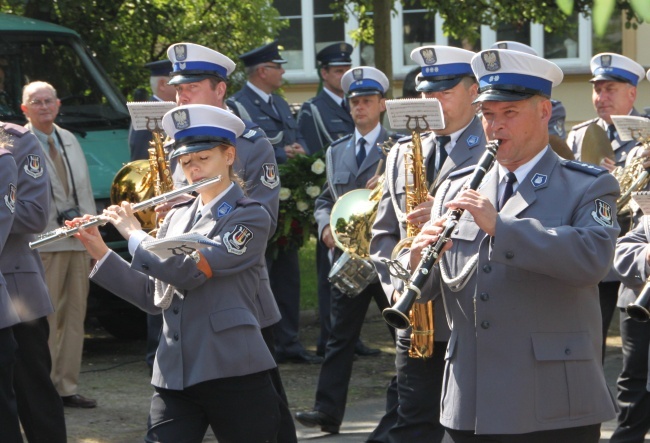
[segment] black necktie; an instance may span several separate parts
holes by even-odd
[[[503,208],[508,200],[513,194],[513,185],[517,180],[516,175],[512,172],[508,172],[505,177],[506,185],[503,193],[499,202],[499,211]]]
[[[360,167],[366,157],[366,150],[365,148],[366,142],[364,138],[359,139],[359,149],[356,155],[356,158],[357,166]]]
[[[616,129],[614,124],[610,124],[607,128],[607,134],[610,141],[610,142],[615,140],[617,134]]]
[[[341,107],[347,112],[348,112],[347,103],[346,105],[346,101],[344,98],[341,103]]]
[[[440,154],[435,153],[435,152],[429,155],[429,159],[426,168],[426,174],[429,185],[433,184],[434,180],[437,175],[437,173],[447,157],[447,152],[445,148],[446,144],[451,140],[451,136],[437,136],[436,139],[436,149]],[[440,157],[440,161],[438,163],[439,167],[436,167],[436,158]]]
[[[279,115],[276,108],[275,107],[273,102],[273,98],[270,94],[269,96],[268,103],[275,115],[276,116],[278,116]]]
[[[200,219],[201,217],[201,211],[199,210],[197,210],[194,217],[192,224],[191,224],[190,228],[196,225]]]
[[[440,136],[436,138],[437,149],[439,153],[439,160],[437,163],[437,172],[441,169],[445,161],[448,156],[447,150],[445,148],[446,144],[450,143],[451,137],[449,136]]]

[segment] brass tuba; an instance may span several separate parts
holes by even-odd
[[[409,121],[415,118],[415,128],[412,133],[412,143],[409,147],[410,151],[404,152],[404,161],[406,182],[405,187],[405,213],[409,213],[417,206],[427,200],[429,194],[426,179],[420,132],[429,128],[427,123],[424,128],[420,127],[418,117],[408,117]],[[411,336],[411,346],[409,350],[409,358],[428,358],[432,356],[434,347],[435,314],[433,300],[423,304],[414,304],[409,313],[409,321],[412,327]],[[419,233],[420,229],[416,226],[407,222],[406,227],[406,237],[398,242],[391,255],[391,260],[394,260],[402,249],[410,247],[414,237]],[[410,184],[408,180],[409,176],[413,180]]]
[[[123,201],[128,201],[134,203],[145,201],[173,190],[174,186],[171,171],[164,146],[163,132],[156,120],[147,118],[147,127],[152,133],[153,138],[148,149],[149,156],[148,160],[135,160],[123,166],[117,173],[113,180],[111,188],[110,197],[112,204],[119,204]],[[155,208],[151,207],[135,214],[145,230],[155,230],[157,226]],[[153,127],[149,124],[154,120]]]

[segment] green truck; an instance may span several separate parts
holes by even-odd
[[[24,125],[26,120],[20,108],[23,86],[32,81],[46,81],[54,86],[61,101],[61,107],[56,123],[76,135],[83,149],[89,166],[94,195],[98,211],[110,204],[110,191],[113,179],[119,169],[129,161],[128,134],[130,119],[125,99],[75,31],[55,24],[7,14],[0,14],[0,81],[4,80],[4,84],[0,84],[0,120]],[[108,332],[119,338],[129,338],[142,337],[146,332],[146,323],[144,314],[127,303],[91,283],[88,305],[88,316],[96,317]],[[102,235],[111,248],[124,256],[128,256],[126,243],[113,227],[108,225],[102,228]]]

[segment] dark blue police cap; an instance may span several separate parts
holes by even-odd
[[[254,66],[266,62],[270,62],[279,64],[283,64],[287,62],[286,60],[282,59],[279,53],[278,41],[276,40],[266,45],[259,47],[239,56],[239,59],[243,62],[246,67]]]
[[[168,60],[158,60],[160,61],[155,61],[147,63],[144,66],[150,70],[152,76],[167,76],[172,70],[172,63]]]
[[[332,66],[348,66],[352,64],[351,58],[350,56],[353,50],[352,45],[344,42],[341,42],[333,44],[327,46],[318,52],[317,56],[317,60],[320,64],[321,67]]]

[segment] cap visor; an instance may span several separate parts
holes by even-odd
[[[187,75],[179,74],[173,76],[168,82],[169,85],[174,85],[192,83],[201,81],[208,78],[215,78],[223,80],[217,75]]]
[[[186,145],[181,145],[180,147],[176,147],[170,156],[171,159],[187,154],[197,152],[208,150],[214,148],[218,146],[227,143],[221,143],[217,141],[210,142],[197,143]]]
[[[416,85],[416,90],[420,92],[438,92],[447,90],[452,88],[456,86],[462,79],[462,77],[457,77],[452,79],[448,79],[436,81],[436,80],[425,77],[421,77],[420,82]]]
[[[358,91],[353,91],[348,94],[347,97],[351,98],[360,96],[381,95],[383,94],[380,91],[376,90],[356,90]]]
[[[283,59],[280,58],[280,59],[271,60],[272,63],[283,64],[287,63],[287,60]]]
[[[521,93],[509,91],[495,90],[490,90],[480,93],[479,96],[471,103],[473,104],[480,103],[486,101],[495,101],[506,102],[519,101],[531,98],[534,94]]]
[[[631,82],[627,79],[618,76],[605,74],[599,74],[590,79],[591,84],[600,81],[612,81],[626,83],[631,84]]]

